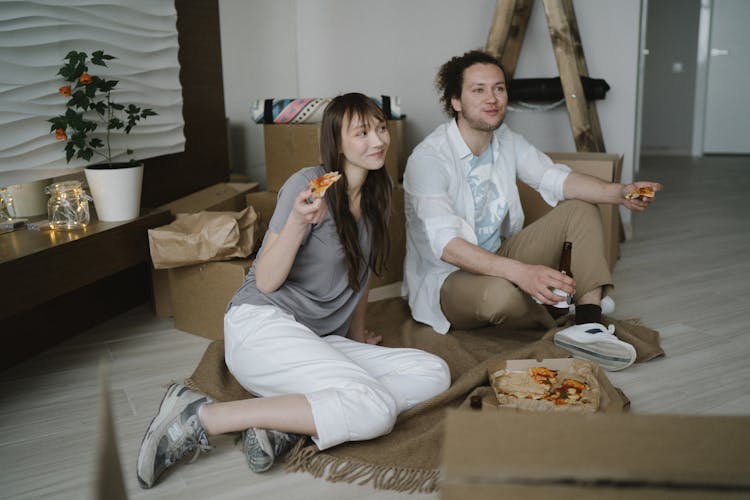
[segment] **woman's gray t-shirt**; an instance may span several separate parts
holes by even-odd
[[[359,292],[354,292],[349,286],[344,251],[337,232],[330,206],[321,224],[309,225],[286,281],[274,293],[262,294],[256,287],[254,262],[242,285],[231,300],[228,308],[242,304],[273,305],[293,315],[295,319],[320,336],[335,334],[347,336],[352,314],[366,288],[370,274],[369,266],[361,279]],[[308,187],[310,180],[326,172],[319,166],[305,168],[292,175],[279,191],[275,211],[269,223],[269,232],[279,234],[287,221],[296,197]],[[370,263],[371,236],[363,219],[358,222],[360,247],[367,262]],[[258,253],[263,253],[268,232]]]

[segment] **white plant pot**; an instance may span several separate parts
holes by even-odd
[[[108,222],[132,220],[139,216],[143,169],[143,163],[131,167],[127,164],[121,167],[111,169],[91,167],[85,167],[85,174],[91,193],[98,220]]]
[[[27,183],[7,186],[7,191],[13,199],[13,206],[15,217],[27,217],[41,215],[47,213],[47,196],[45,192],[45,188],[48,183],[47,179]]]

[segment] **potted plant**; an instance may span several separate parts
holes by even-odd
[[[133,104],[121,104],[112,100],[112,93],[118,84],[118,80],[110,80],[89,73],[88,64],[106,67],[106,62],[116,58],[99,50],[89,54],[72,50],[64,57],[65,63],[57,72],[68,84],[59,87],[59,93],[68,99],[65,113],[48,120],[51,124],[50,131],[59,140],[66,142],[65,149],[67,163],[75,158],[94,162],[85,168],[85,174],[93,199],[98,218],[103,221],[117,221],[134,219],[139,215],[143,165],[135,160],[131,149],[127,149],[126,154],[131,157],[129,162],[113,162],[112,135],[118,133],[128,134],[139,122],[158,114],[149,108],[142,108]]]

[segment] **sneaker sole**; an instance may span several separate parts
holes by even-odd
[[[137,478],[140,485],[143,489],[147,489],[151,488],[158,478],[154,478],[154,483],[149,484],[141,478],[141,458],[140,451],[143,447],[144,444],[158,425],[157,421],[162,414],[162,409],[171,410],[178,398],[174,398],[168,402],[168,401],[179,387],[177,384],[172,384],[167,391],[160,403],[158,411],[151,421],[142,440],[137,463]],[[167,402],[168,406],[164,407]]]
[[[636,352],[633,346],[621,341],[614,342],[611,340],[601,340],[593,338],[591,342],[581,342],[559,336],[554,336],[554,344],[571,352],[575,357],[579,357],[597,362],[607,371],[616,371],[624,369],[628,367],[634,363],[636,356]]]

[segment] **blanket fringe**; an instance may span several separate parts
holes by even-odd
[[[292,472],[307,472],[318,478],[324,477],[331,482],[337,482],[356,483],[360,485],[371,483],[374,488],[412,493],[416,492],[425,493],[431,493],[437,490],[439,486],[439,470],[433,469],[419,469],[385,465],[375,465],[351,458],[336,457],[320,452],[315,445],[304,446],[303,441],[288,454],[285,466],[286,470]]]

